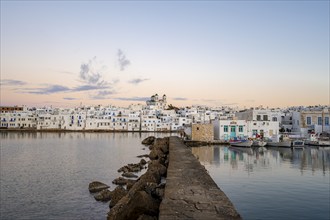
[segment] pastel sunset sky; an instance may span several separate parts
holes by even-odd
[[[142,103],[153,94],[167,95],[169,103],[180,107],[196,104],[212,106],[220,106],[224,105],[246,107],[260,106],[279,107],[303,105],[329,105],[329,1],[122,1],[1,1],[1,105],[55,106],[60,107],[84,105],[111,104],[124,107],[134,103]]]

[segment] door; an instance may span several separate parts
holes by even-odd
[[[235,138],[236,136],[236,126],[231,126],[230,138]]]

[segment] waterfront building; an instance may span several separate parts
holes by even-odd
[[[330,122],[329,124],[330,116],[330,110],[329,106],[323,106],[325,107],[319,106],[316,107],[306,108],[300,111],[294,111],[292,114],[292,121],[293,131],[305,135],[312,132],[319,133],[326,132],[330,132]]]
[[[217,119],[213,121],[214,131],[214,139],[217,140],[223,140],[227,141],[231,139],[238,138],[243,138],[248,136],[248,128],[247,121],[243,120],[221,120]]]

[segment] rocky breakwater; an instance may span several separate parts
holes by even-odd
[[[112,182],[119,185],[114,191],[118,190],[117,197],[113,198],[112,191],[109,196],[111,200],[110,203],[110,211],[107,218],[109,220],[140,219],[138,220],[158,219],[159,210],[159,206],[163,198],[165,185],[162,181],[166,176],[168,164],[168,160],[167,156],[169,151],[169,138],[158,138],[150,137],[141,142],[144,144],[149,145],[150,152],[147,156],[150,160],[147,162],[142,158],[139,164],[132,164],[123,167],[118,170],[119,172],[123,172],[123,177],[120,177]],[[131,176],[131,173],[147,165],[147,171],[136,180],[125,179],[124,177]],[[126,189],[122,186],[126,184]],[[115,202],[111,202],[114,200],[115,198]]]

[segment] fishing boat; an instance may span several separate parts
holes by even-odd
[[[304,146],[304,141],[302,140],[296,140],[292,141],[292,147],[295,148],[303,148]]]
[[[229,142],[231,146],[240,147],[251,147],[253,143],[253,141],[252,140],[248,140],[244,139],[245,140],[230,140],[230,142]]]
[[[305,144],[308,145],[313,146],[330,147],[330,138],[327,136],[322,136],[319,134],[312,133],[308,135],[310,136],[305,140]]]
[[[252,146],[255,147],[264,147],[267,143],[268,142],[259,139],[255,139],[254,141],[253,139],[253,143]]]
[[[289,139],[288,135],[284,134],[279,136],[277,135],[273,136],[271,140],[267,141],[267,146],[276,147],[282,147],[291,148],[291,144],[292,144],[290,139]]]

